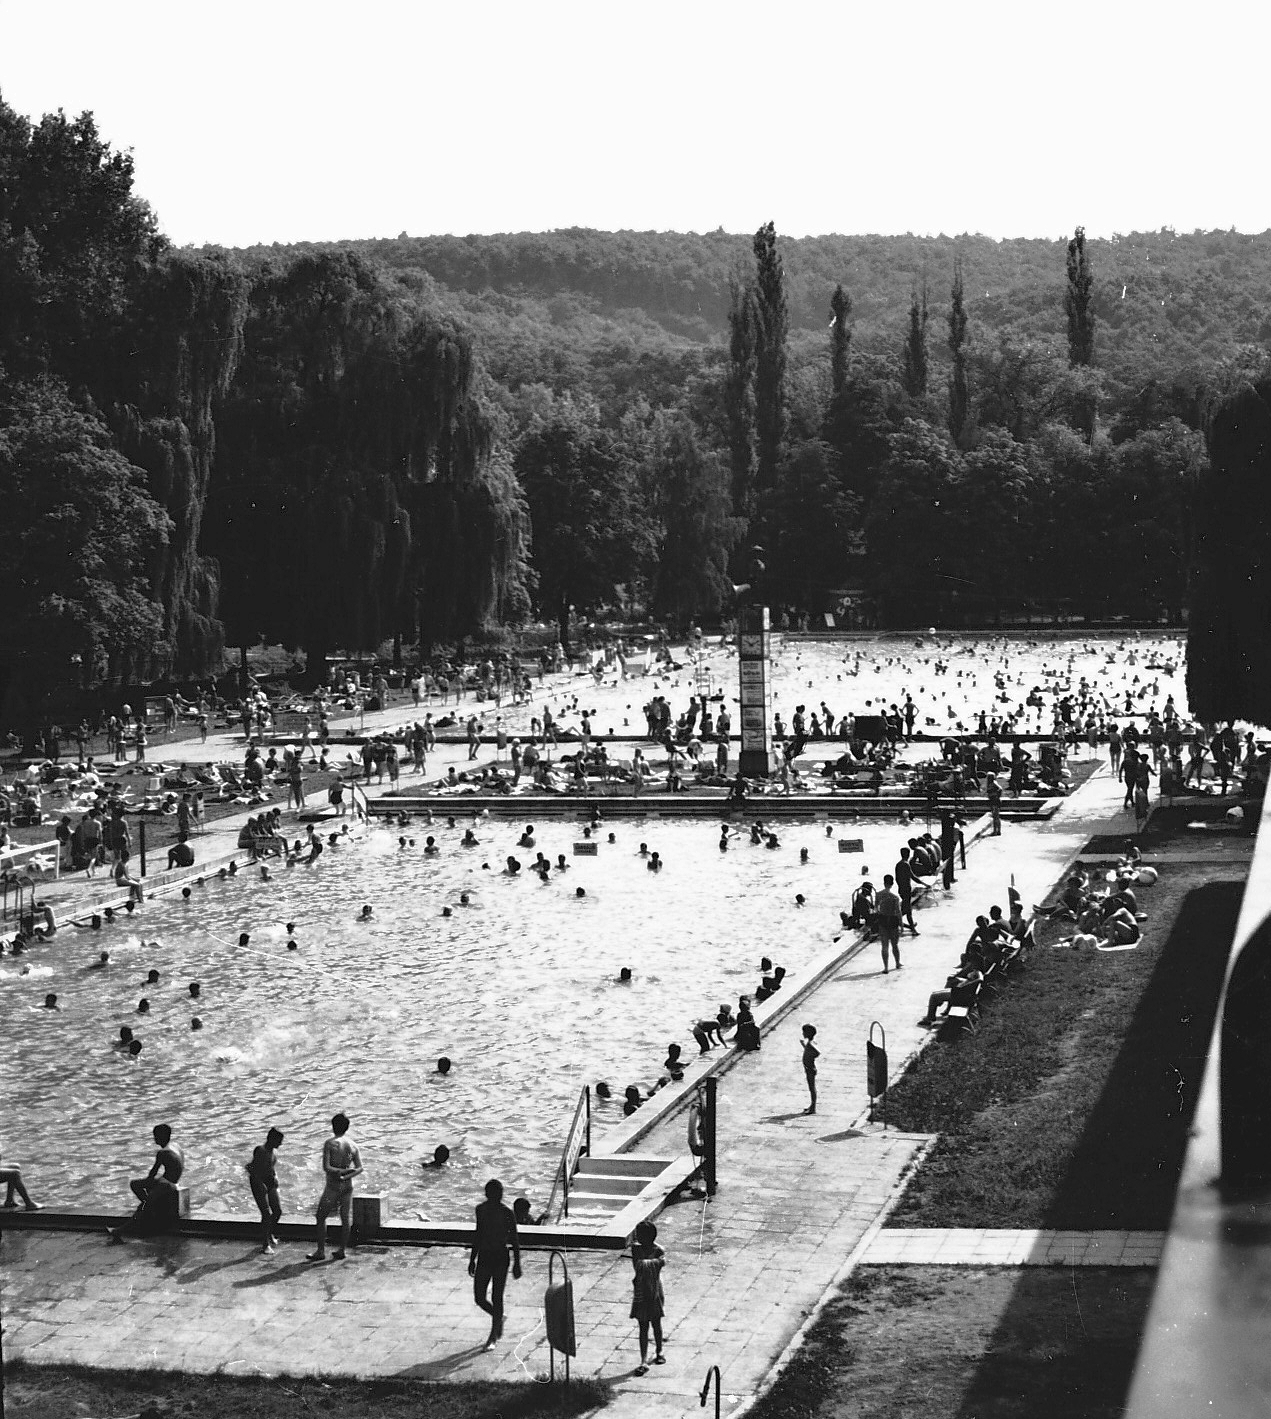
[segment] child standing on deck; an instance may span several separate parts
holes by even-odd
[[[802,1028],[803,1049],[802,1061],[810,1097],[810,1103],[803,1113],[810,1115],[816,1113],[817,1095],[816,1081],[817,1075],[817,1061],[821,1053],[814,1042],[817,1033],[816,1026],[806,1023]]]
[[[664,1364],[662,1324],[664,1296],[661,1278],[665,1255],[663,1249],[656,1243],[657,1229],[653,1222],[645,1221],[637,1227],[631,1253],[633,1265],[633,1297],[630,1316],[637,1320],[640,1362],[634,1373],[640,1377],[648,1372],[647,1352],[649,1331],[651,1326],[656,1348],[652,1364]]]

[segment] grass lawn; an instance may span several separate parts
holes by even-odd
[[[329,1381],[190,1375],[151,1371],[108,1371],[70,1366],[40,1366],[17,1362],[5,1367],[3,1409],[10,1419],[65,1419],[69,1416],[127,1416],[134,1419],[312,1419],[315,1415],[339,1414],[342,1419],[519,1419],[523,1416],[581,1414],[608,1403],[608,1389],[592,1380],[574,1381],[567,1387],[532,1381],[518,1384]]]
[[[754,1419],[912,1419],[922,1416],[957,1416],[967,1419],[1112,1419],[1122,1413],[1155,1277],[1151,1270],[1128,1269],[859,1267],[815,1323],[796,1358],[751,1413]]]
[[[901,1129],[942,1135],[890,1218],[891,1226],[1160,1229],[1167,1225],[1247,870],[1247,853],[1237,861],[1197,864],[1160,854],[1158,883],[1139,890],[1139,906],[1149,914],[1138,949],[1108,954],[1049,944],[1073,932],[1071,923],[1040,923],[1039,944],[1027,963],[983,1009],[979,1035],[933,1042],[888,1094],[888,1120]]]

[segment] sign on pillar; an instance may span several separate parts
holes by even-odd
[[[740,722],[741,742],[739,769],[744,777],[767,777],[771,771],[769,695],[769,612],[767,607],[746,607],[741,610],[739,629]]]

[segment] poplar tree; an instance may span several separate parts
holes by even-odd
[[[753,296],[749,285],[734,274],[729,281],[730,302],[729,317],[730,339],[729,360],[724,390],[724,400],[726,412],[733,507],[739,515],[749,518],[753,514],[755,453],[755,325]]]
[[[1068,329],[1069,363],[1073,366],[1088,366],[1093,364],[1095,316],[1092,306],[1092,272],[1086,249],[1084,227],[1077,227],[1067,247],[1067,288],[1065,294],[1065,307]]]
[[[1067,249],[1067,285],[1065,293],[1065,308],[1067,319],[1070,368],[1087,370],[1093,364],[1095,319],[1092,297],[1093,276],[1086,248],[1084,228],[1078,227]],[[1088,444],[1093,442],[1097,416],[1096,396],[1092,387],[1081,394],[1074,402],[1073,421]]]
[[[960,441],[966,425],[969,403],[965,344],[966,340],[967,320],[964,304],[964,289],[961,259],[955,261],[953,284],[951,290],[951,303],[948,318],[949,332],[948,343],[952,356],[952,370],[949,382],[949,430],[955,442]]]
[[[920,397],[926,393],[928,374],[928,356],[926,342],[926,328],[928,320],[927,289],[924,281],[920,304],[919,293],[914,289],[911,298],[909,328],[903,351],[903,381],[906,391],[913,397]]]
[[[833,397],[841,395],[847,383],[850,352],[851,331],[848,322],[852,308],[851,299],[840,282],[836,287],[831,302],[832,317],[830,338],[831,356],[831,388]]]
[[[756,269],[753,303],[755,330],[754,388],[755,392],[756,482],[761,496],[775,491],[787,426],[786,390],[787,350],[789,320],[782,261],[776,246],[775,225],[770,221],[756,232],[753,241]]]

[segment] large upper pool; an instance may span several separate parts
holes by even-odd
[[[286,1131],[278,1175],[288,1213],[310,1213],[321,1185],[320,1150],[333,1112],[347,1111],[367,1169],[361,1188],[389,1194],[393,1217],[444,1220],[464,1216],[489,1176],[543,1205],[580,1086],[605,1079],[615,1095],[592,1116],[600,1132],[620,1118],[623,1087],[655,1084],[671,1040],[695,1054],[690,1024],[754,989],[764,953],[796,975],[827,946],[864,864],[887,868],[905,834],[896,824],[827,829],[820,823],[779,826],[780,848],[753,847],[744,835],[720,852],[718,824],[623,821],[603,825],[596,857],[573,856],[574,826],[543,822],[536,847],[570,864],[546,885],[530,874],[500,875],[509,852],[528,866],[536,852],[516,847],[523,822],[478,825],[479,847],[462,849],[458,828],[373,829],[364,841],[327,851],[316,867],[276,868],[267,882],[254,869],[145,907],[97,931],[66,928],[31,955],[28,976],[7,956],[0,964],[0,1066],[5,1082],[3,1157],[24,1167],[37,1199],[67,1205],[128,1205],[127,1179],[149,1168],[152,1124],[167,1120],[185,1149],[195,1205],[207,1211],[252,1211],[243,1166],[270,1124]],[[111,1047],[125,1023],[145,1045],[136,1060]],[[839,833],[864,839],[865,853],[839,854]],[[423,1168],[439,1143],[452,1150],[445,1169]],[[643,840],[666,864],[655,874],[638,851]],[[287,922],[295,922],[299,950],[286,949]],[[56,992],[61,1010],[41,1009],[46,992]],[[356,921],[363,903],[374,904],[373,922]],[[112,957],[106,970],[90,968],[102,949]],[[634,972],[629,987],[616,983],[624,964]],[[454,1062],[444,1078],[435,1066],[443,1054]],[[416,847],[399,848],[401,831],[415,835]],[[442,851],[423,855],[429,831]]]

